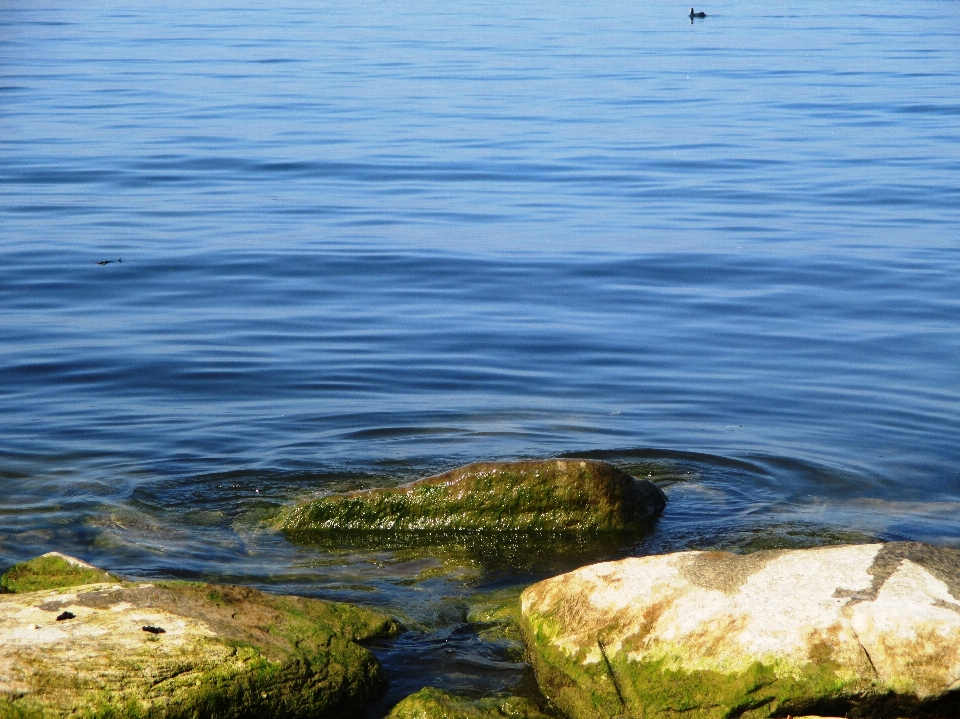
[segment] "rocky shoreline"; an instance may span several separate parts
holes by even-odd
[[[960,551],[906,542],[767,551],[741,555],[719,552],[682,552],[592,564],[522,587],[506,588],[475,599],[463,617],[503,644],[515,645],[532,665],[542,696],[461,696],[427,685],[392,707],[390,719],[539,719],[564,716],[574,719],[685,717],[692,719],[759,719],[816,714],[867,719],[945,719],[960,716]],[[363,643],[388,642],[402,630],[401,622],[382,611],[339,602],[271,594],[249,588],[191,582],[131,582],[56,552],[11,567],[0,581],[0,717],[358,717],[387,687],[386,671]],[[626,536],[646,528],[667,505],[659,487],[599,461],[567,459],[537,462],[479,463],[400,487],[323,496],[285,510],[274,524],[293,541],[418,544],[462,537],[495,548],[505,535],[522,544],[525,537]]]

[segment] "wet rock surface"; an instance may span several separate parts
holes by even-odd
[[[282,528],[289,533],[327,531],[465,531],[573,532],[628,531],[646,527],[649,520],[662,512],[667,501],[663,493],[653,482],[634,478],[614,466],[600,461],[570,459],[539,461],[478,463],[399,487],[358,491],[327,496],[300,505],[283,517]]]
[[[720,552],[687,552],[595,564],[533,585],[523,593],[521,627],[542,691],[568,715],[577,719],[609,717],[685,716],[692,719],[751,718],[812,714],[858,717],[960,717],[960,551],[907,542],[759,552],[743,556]]]
[[[15,566],[4,577],[5,594],[0,595],[0,717],[55,717],[73,715],[128,717],[291,717],[295,716],[340,717],[359,715],[365,703],[382,693],[387,681],[377,659],[357,642],[398,632],[397,622],[377,612],[345,604],[288,596],[278,596],[243,587],[180,582],[128,583],[72,558],[52,554]],[[64,586],[64,576],[73,574],[76,582],[86,582],[94,571],[102,581]],[[21,593],[17,588],[41,586],[47,574],[56,586]]]
[[[534,702],[526,698],[516,697],[487,698],[473,699],[459,696],[434,688],[427,687],[399,702],[389,714],[388,719],[549,719]]]

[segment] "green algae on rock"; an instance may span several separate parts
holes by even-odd
[[[282,528],[289,533],[317,531],[445,531],[591,532],[635,530],[643,527],[666,506],[666,498],[658,487],[648,480],[639,480],[604,462],[571,459],[539,461],[478,463],[396,488],[372,489],[327,496],[299,505],[282,518]]]
[[[469,699],[451,694],[435,688],[427,687],[407,697],[396,705],[389,715],[387,719],[549,719],[532,700],[519,697]]]
[[[515,624],[520,618],[520,596],[525,587],[515,586],[477,594],[470,597],[466,614],[466,621],[473,623],[498,623]]]
[[[465,616],[466,622],[475,625],[477,636],[492,646],[498,647],[501,652],[512,661],[525,662],[525,648],[519,627],[520,609],[520,595],[525,587],[515,586],[492,591],[478,593],[467,598]]]
[[[540,687],[548,698],[573,719],[600,719],[682,715],[691,719],[764,718],[785,715],[824,714],[870,718],[960,716],[960,552],[906,542],[796,550],[778,550],[739,555],[717,552],[687,552],[597,564],[530,586],[522,596],[521,628]]]
[[[20,593],[97,583],[118,583],[119,579],[102,570],[75,558],[56,552],[50,552],[39,557],[17,564],[0,577],[0,593]]]
[[[387,682],[377,659],[357,642],[395,633],[399,628],[395,621],[380,613],[350,605],[296,597],[271,595],[249,588],[180,582],[129,583],[110,577],[110,581],[0,595],[0,718],[83,716],[172,718],[203,717],[345,717],[360,714],[365,703],[382,693]]]

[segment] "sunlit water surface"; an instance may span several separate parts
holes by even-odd
[[[425,683],[469,693],[536,692],[514,642],[464,620],[476,593],[500,592],[586,563],[613,557],[703,547],[741,549],[909,538],[960,547],[960,5],[954,0],[726,4],[702,7],[709,17],[690,23],[687,6],[658,2],[412,2],[164,4],[0,2],[0,566],[56,548],[128,576],[201,578],[371,604],[401,615],[412,631],[377,650],[392,676],[391,694],[369,711],[373,718]],[[662,484],[671,503],[648,533],[626,539],[450,541],[426,547],[294,543],[270,529],[269,520],[282,505],[325,491],[397,484],[471,461],[560,455],[601,457]]]

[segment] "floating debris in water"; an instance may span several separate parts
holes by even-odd
[[[101,260],[103,261],[98,261],[98,263],[97,264],[101,266],[109,264],[115,261],[111,260]],[[117,263],[122,263],[122,258],[118,258]]]

